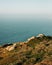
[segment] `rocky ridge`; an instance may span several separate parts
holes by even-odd
[[[36,36],[34,36],[30,38],[26,39],[28,40],[24,42],[18,42],[11,44],[5,44],[1,46],[0,47],[0,65],[52,65],[52,36],[45,36],[44,34],[40,34],[35,37]]]

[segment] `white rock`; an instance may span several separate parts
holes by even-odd
[[[13,44],[13,47],[17,46],[15,45],[17,44]]]
[[[7,46],[5,49],[9,51],[11,51],[15,49],[16,44],[11,45],[13,46]]]
[[[15,47],[9,46],[5,48],[8,52],[9,51],[14,50],[14,48]]]
[[[36,38],[34,36],[28,39],[29,42],[31,40]]]
[[[41,38],[45,36],[44,34],[40,34],[37,36],[35,37],[40,37]]]

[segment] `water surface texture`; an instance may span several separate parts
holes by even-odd
[[[36,36],[37,34],[42,33],[46,35],[52,35],[52,21],[48,19],[0,19],[0,44],[9,43],[21,41],[26,41],[27,39],[28,38],[32,36]]]

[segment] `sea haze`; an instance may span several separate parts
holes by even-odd
[[[51,23],[52,20],[46,19],[35,19],[37,18],[32,19],[28,18],[30,19],[24,19],[26,18],[22,19],[24,18],[18,19],[12,19],[14,18],[10,19],[2,19],[1,17],[0,22],[0,44],[9,43],[17,42],[22,41],[26,41],[29,37],[34,36],[35,36],[40,33],[42,33],[46,35],[52,35],[52,21]]]

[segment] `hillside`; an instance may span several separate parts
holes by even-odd
[[[39,34],[39,35],[35,37],[36,36],[30,37],[32,38],[27,39],[27,41],[22,42],[18,42],[9,44],[5,44],[1,46],[0,47],[0,65],[52,65],[52,36],[46,36],[43,34]]]

